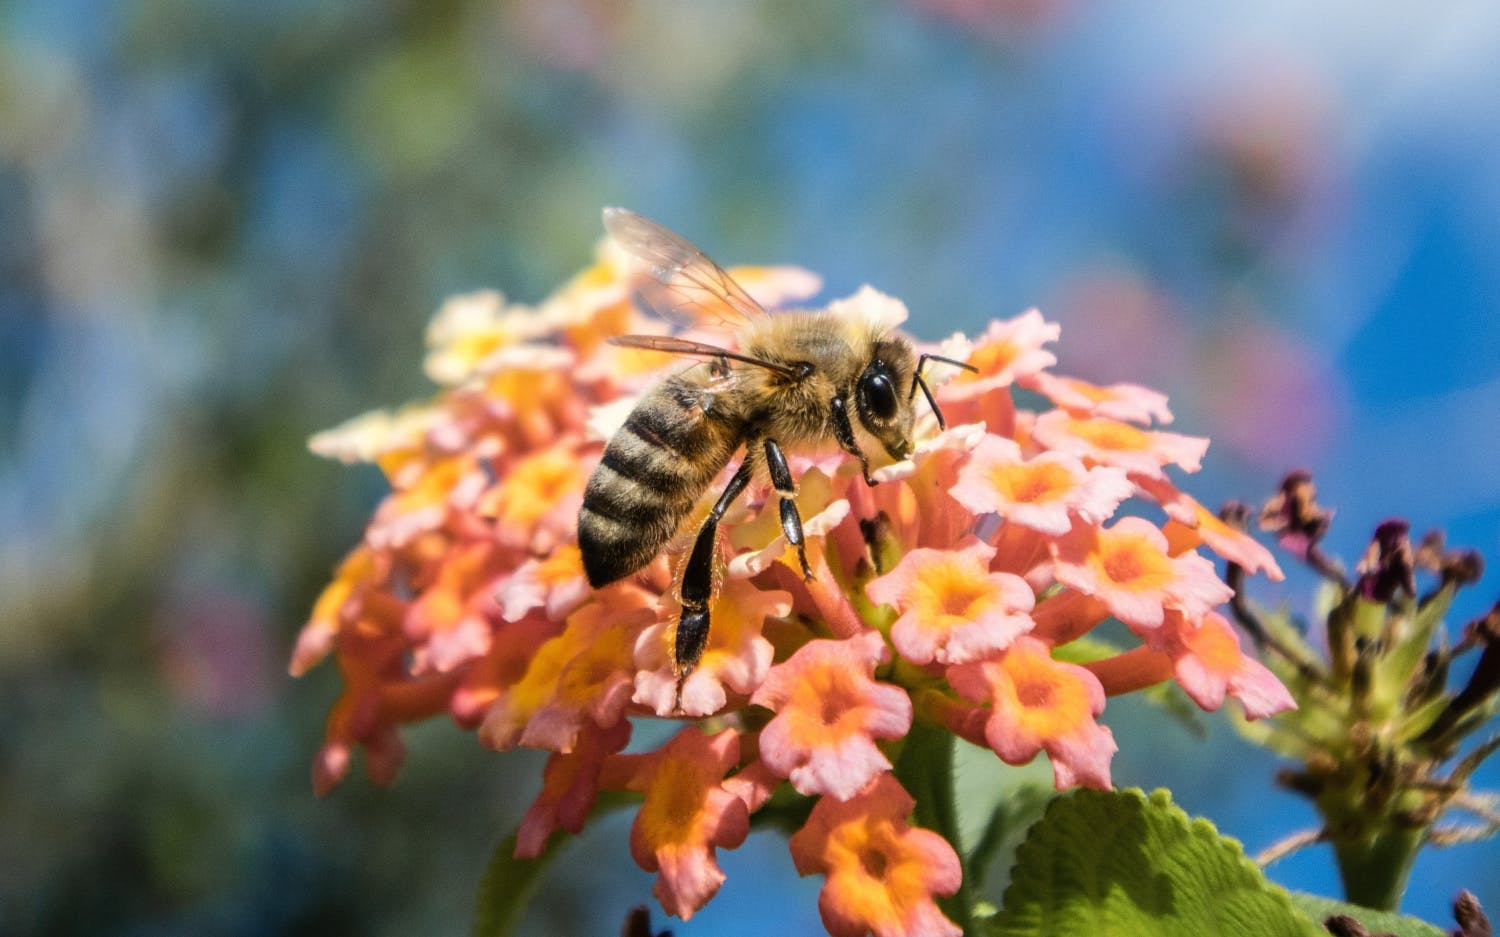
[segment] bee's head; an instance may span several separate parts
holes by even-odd
[[[915,410],[909,388],[914,387],[916,363],[914,353],[909,343],[901,339],[885,338],[873,343],[871,357],[863,371],[857,378],[854,390],[855,408],[865,429],[876,438],[891,457],[898,460],[906,458],[913,448],[911,436]]]

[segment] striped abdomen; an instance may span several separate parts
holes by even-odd
[[[587,485],[579,515],[578,539],[587,578],[594,588],[615,581],[645,566],[677,532],[680,525],[710,482],[721,472],[740,442],[735,425],[704,410],[707,391],[678,376],[665,381],[644,396],[608,444]]]

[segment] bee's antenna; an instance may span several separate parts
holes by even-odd
[[[915,375],[914,386],[920,386],[937,420],[940,430],[946,430],[946,424],[941,411],[927,383],[920,373]]]
[[[908,397],[913,398],[917,388],[920,387],[937,420],[940,430],[946,429],[946,423],[939,407],[922,373],[924,367],[927,361],[932,360],[952,365],[974,373],[978,373],[978,368],[968,363],[935,354],[923,353],[919,358]]]

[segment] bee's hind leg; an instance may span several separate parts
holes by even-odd
[[[746,457],[701,525],[682,573],[680,592],[683,606],[676,633],[674,647],[674,668],[677,674],[679,705],[682,682],[699,661],[706,645],[710,622],[709,606],[714,592],[715,556],[718,523],[732,503],[748,484],[752,474],[752,461]]]
[[[794,500],[795,488],[783,450],[774,439],[765,439],[764,446],[767,467],[773,485],[780,496],[780,519],[783,532],[789,544],[795,546],[805,581],[813,579],[813,575],[806,556],[805,541],[799,512]]]

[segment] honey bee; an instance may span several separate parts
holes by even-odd
[[[726,511],[753,479],[768,479],[778,496],[782,533],[797,552],[804,580],[812,578],[786,452],[833,441],[860,462],[866,484],[875,485],[861,439],[872,440],[896,461],[911,453],[915,392],[921,388],[941,427],[943,419],[922,372],[930,359],[975,371],[970,365],[931,354],[918,355],[906,337],[823,311],[799,310],[770,314],[704,252],[661,225],[621,208],[606,208],[605,229],[625,251],[649,267],[662,313],[713,311],[737,333],[736,351],[672,336],[628,335],[610,338],[612,344],[708,359],[662,381],[646,392],[607,445],[586,487],[578,520],[578,540],[588,581],[595,589],[631,574],[648,564],[677,533],[701,496],[743,447],[744,458],[701,524],[679,572],[678,596],[682,606],[672,655],[679,686],[701,658],[709,632],[711,603],[719,578],[716,562],[718,526]]]

